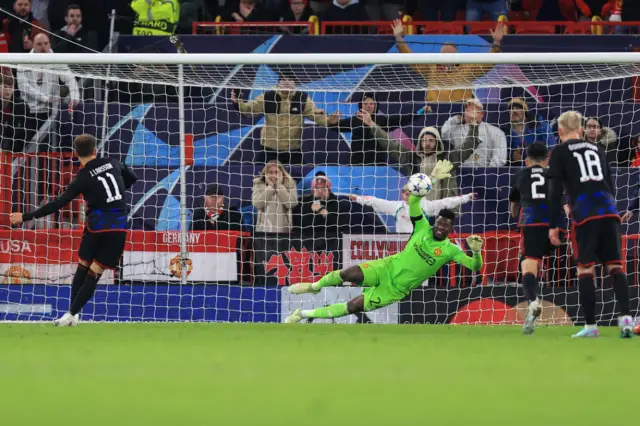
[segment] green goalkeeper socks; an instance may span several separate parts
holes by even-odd
[[[324,287],[331,286],[335,286],[339,285],[343,283],[343,281],[340,276],[340,271],[333,271],[323,277],[318,281],[312,284],[313,290],[317,291]]]
[[[347,307],[347,303],[338,303],[327,306],[311,310],[303,310],[301,314],[303,318],[337,318],[345,316],[349,314]]]

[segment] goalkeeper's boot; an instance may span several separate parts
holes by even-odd
[[[537,318],[541,315],[542,310],[542,306],[538,300],[535,300],[529,304],[528,309],[527,315],[524,322],[523,327],[523,334],[528,335],[533,334],[535,330]]]
[[[595,338],[599,337],[599,333],[597,328],[593,327],[594,328],[589,328],[585,327],[577,333],[573,335],[572,334],[572,338]]]
[[[303,318],[301,313],[301,309],[296,309],[293,314],[292,314],[286,318],[284,322],[287,323],[296,323],[300,322]]]
[[[60,318],[54,321],[54,326],[58,326],[62,327],[71,326],[74,320],[74,316],[69,312],[67,312]]]
[[[74,327],[78,325],[79,321],[79,314],[75,314],[73,317],[72,322],[71,321],[70,326]]]
[[[627,315],[618,318],[618,323],[620,330],[620,338],[629,338],[633,337],[634,331],[634,322],[631,316]]]
[[[295,284],[288,287],[289,293],[294,294],[298,294],[309,293],[316,294],[320,292],[321,290],[317,290],[313,289],[312,284],[313,283],[298,283],[300,284]]]

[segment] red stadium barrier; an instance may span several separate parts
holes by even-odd
[[[297,22],[220,22],[193,22],[192,27],[192,34],[196,35],[209,34],[227,34],[231,35],[246,34],[268,34],[285,33],[289,32],[294,33],[298,30],[306,29],[310,35],[315,33],[315,24],[313,21]]]
[[[73,158],[73,153],[69,152],[41,153],[11,153],[3,152],[0,161],[0,202],[2,217],[0,224],[4,227],[8,226],[8,213],[12,211],[25,211],[52,199],[59,195],[70,182],[80,166],[79,162]],[[78,198],[54,216],[48,227],[55,228],[62,227],[62,222],[79,230],[84,222],[84,200]]]
[[[307,29],[309,34],[392,34],[391,21],[343,21],[321,22],[316,31],[317,19],[305,22],[192,22],[192,34],[263,34],[295,32],[300,29]],[[558,21],[549,22],[531,21],[503,21],[507,27],[507,33],[524,35],[545,34],[615,34],[617,30],[627,30],[636,31],[640,26],[640,21],[630,21],[614,22],[597,20],[584,22]],[[406,20],[406,34],[468,34],[489,35],[491,30],[495,28],[496,22],[488,21],[456,21],[452,22],[432,21],[412,21]]]

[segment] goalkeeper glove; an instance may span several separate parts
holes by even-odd
[[[453,164],[447,160],[438,160],[430,176],[431,180],[438,180],[451,177],[451,173],[450,172],[453,168]]]
[[[476,235],[470,235],[466,240],[468,245],[470,249],[474,254],[476,253],[480,253],[483,244],[483,240],[480,236]]]

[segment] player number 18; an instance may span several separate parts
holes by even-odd
[[[603,174],[600,159],[597,153],[591,150],[588,150],[581,153],[579,152],[574,152],[573,155],[577,159],[579,166],[581,175],[580,178],[580,182],[595,181],[603,181]]]
[[[97,179],[103,184],[105,191],[107,195],[106,203],[110,203],[114,201],[123,199],[121,194],[120,194],[117,182],[114,177],[111,173],[105,173],[105,175],[109,177],[109,179],[113,185],[113,193],[109,185],[109,184],[105,178],[101,176],[98,176]]]

